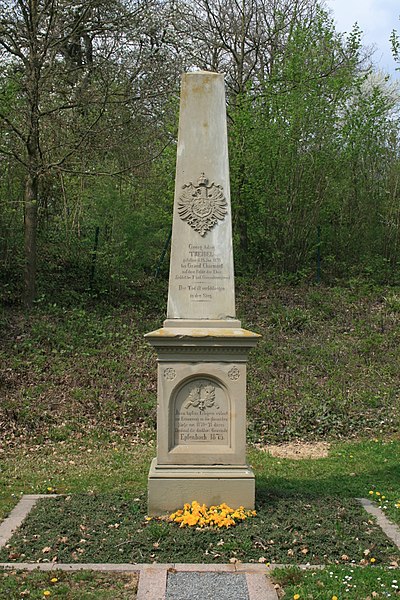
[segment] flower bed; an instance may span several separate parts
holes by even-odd
[[[174,522],[179,523],[180,527],[195,527],[199,528],[210,527],[226,528],[234,526],[248,518],[256,515],[256,510],[245,510],[243,506],[233,509],[225,503],[207,508],[205,504],[200,505],[196,500],[191,503],[186,503],[183,508],[173,513],[169,516],[169,520]]]

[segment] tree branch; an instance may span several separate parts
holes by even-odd
[[[19,58],[23,61],[24,64],[27,64],[27,60],[23,53],[18,48],[14,46],[14,48],[7,43],[4,39],[0,39],[0,45],[9,53]]]
[[[146,164],[152,163],[163,154],[163,152],[175,141],[171,138],[163,147],[158,153],[151,157],[140,162],[120,170],[116,171],[106,172],[108,171],[82,171],[78,170],[59,167],[58,168],[60,171],[77,175],[92,176],[115,176],[124,174],[129,172]]]
[[[2,113],[0,113],[0,120],[1,118],[21,140],[25,143],[26,143],[27,139],[23,133]]]
[[[6,155],[6,156],[10,156],[14,158],[21,164],[25,167],[28,168],[28,164],[24,161],[23,161],[21,157],[16,154],[16,153],[8,151],[5,150],[0,148],[0,153]]]

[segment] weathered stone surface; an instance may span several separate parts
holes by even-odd
[[[182,77],[173,224],[167,319],[208,319],[225,320],[234,319],[235,309],[229,175],[225,96],[223,75],[209,72],[185,73]]]
[[[244,329],[235,317],[234,283],[225,98],[223,76],[216,73],[197,72],[182,75],[180,116],[167,318],[163,327],[146,335],[149,342],[156,350],[158,363],[157,458],[153,460],[148,479],[148,514],[156,515],[174,510],[194,500],[210,505],[225,502],[234,507],[254,508],[254,474],[246,463],[246,365],[248,353],[260,336]]]
[[[199,336],[191,329],[161,331],[150,333],[148,339],[157,350],[158,358],[157,454],[149,474],[148,487],[148,509],[150,514],[163,514],[195,499],[208,505],[226,502],[234,507],[242,505],[248,508],[254,508],[255,496],[254,474],[246,463],[246,366],[248,353],[255,345],[259,336],[243,330],[218,329],[202,330]]]
[[[156,349],[158,357],[157,449],[158,464],[240,465],[246,467],[246,365],[248,353],[256,344],[260,336],[242,329],[206,328],[197,329],[183,328],[163,328],[147,335],[148,340]]]
[[[253,472],[249,467],[237,466],[218,466],[202,467],[195,465],[177,466],[159,465],[155,458],[150,469],[148,481],[148,515],[161,515],[172,511],[188,502],[195,500],[208,506],[220,504],[224,502],[233,507],[243,506],[247,509],[253,509],[255,501],[255,481]]]
[[[158,434],[157,443],[159,464],[186,464],[213,465],[246,464],[245,445],[246,406],[244,401],[246,390],[246,364],[241,363],[199,362],[192,363],[176,361],[159,363],[158,392]],[[171,368],[177,374],[173,380],[165,376],[165,369],[169,373]],[[238,374],[237,379],[230,378]]]

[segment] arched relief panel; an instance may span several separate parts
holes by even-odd
[[[171,409],[170,414],[172,421],[169,428],[170,435],[169,444],[169,450],[190,446],[218,446],[220,450],[231,447],[232,427],[232,409],[228,391],[221,381],[208,375],[199,374],[188,378],[182,382],[171,395]]]

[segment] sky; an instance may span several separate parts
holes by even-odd
[[[326,0],[326,5],[335,21],[337,30],[341,32],[350,32],[353,25],[356,21],[363,32],[362,45],[377,47],[373,58],[374,64],[380,69],[390,74],[396,79],[400,79],[400,72],[395,72],[396,65],[391,53],[391,47],[389,39],[391,33],[394,28],[400,33],[400,0]]]

